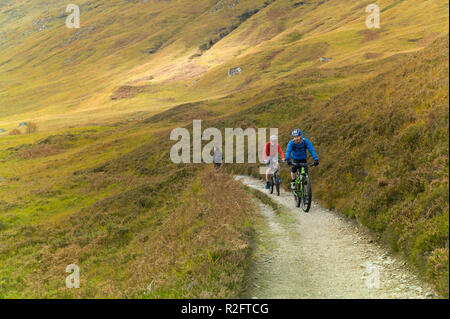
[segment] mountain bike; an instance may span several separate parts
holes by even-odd
[[[295,201],[297,207],[301,207],[304,212],[308,212],[310,209],[312,201],[312,193],[310,180],[306,168],[307,167],[315,166],[314,163],[300,163],[294,165],[300,166],[300,172],[301,173],[297,172],[297,177],[295,181],[296,189],[292,191]]]
[[[271,166],[270,166],[272,174],[270,174],[269,182],[270,194],[273,194],[274,190],[275,189],[276,189],[277,195],[280,196],[280,189],[281,179],[279,174],[280,172],[280,165],[278,165],[278,162],[271,162]]]

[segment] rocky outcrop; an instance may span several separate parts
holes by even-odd
[[[242,70],[242,68],[240,67],[236,67],[238,68],[233,68],[229,69],[228,74],[229,77],[236,75],[237,75],[241,74]]]

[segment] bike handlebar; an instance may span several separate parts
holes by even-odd
[[[305,167],[310,167],[315,166],[315,163],[295,163],[296,166]],[[289,166],[293,165],[295,164],[291,162],[290,164],[286,162]]]

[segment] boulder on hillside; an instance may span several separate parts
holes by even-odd
[[[229,69],[228,74],[229,77],[236,75],[238,75],[242,72],[242,68],[240,67],[236,67],[238,68],[233,68]]]
[[[334,59],[330,57],[321,57],[320,60],[320,62],[328,62]]]

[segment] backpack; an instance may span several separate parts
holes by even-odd
[[[302,140],[302,144],[299,144],[293,143],[294,147],[293,146],[292,152],[294,151],[297,146],[298,144],[298,146],[303,145],[304,148],[307,155],[307,148],[304,137]]]

